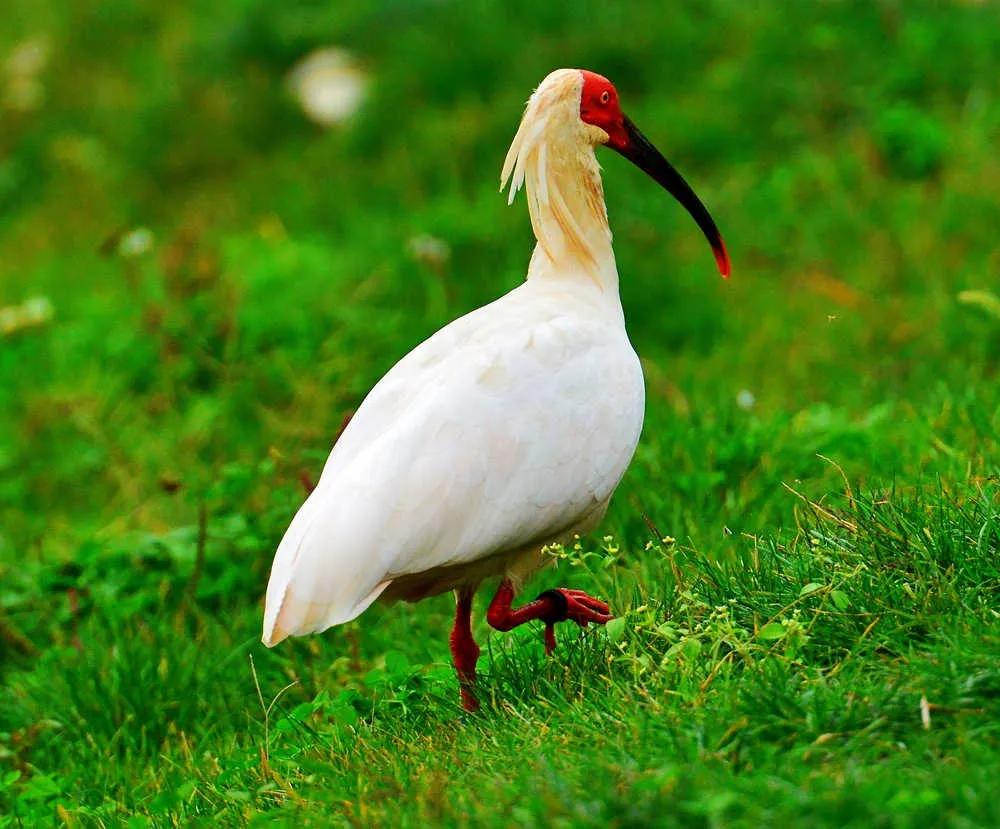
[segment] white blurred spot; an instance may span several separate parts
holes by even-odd
[[[119,254],[123,257],[130,258],[139,256],[151,250],[154,242],[154,237],[152,231],[145,227],[139,227],[125,233],[119,241],[117,249]]]
[[[307,117],[324,126],[330,126],[346,120],[357,110],[364,96],[366,84],[366,77],[347,52],[336,48],[324,48],[310,53],[293,67],[288,77],[289,88],[300,104]]]
[[[9,55],[3,66],[3,104],[10,109],[21,112],[28,112],[38,108],[44,101],[45,91],[39,76],[47,65],[50,51],[48,39],[41,37],[36,37],[17,44]]]
[[[47,40],[41,37],[26,40],[16,45],[5,63],[5,69],[8,75],[14,75],[27,76],[36,75],[44,69],[48,61],[49,53],[49,45]]]
[[[415,260],[437,269],[442,268],[450,260],[451,250],[447,243],[439,238],[424,234],[412,237],[407,244],[408,250]]]
[[[737,404],[741,409],[748,410],[752,409],[756,402],[755,395],[750,390],[744,389],[738,392],[736,399]]]
[[[28,299],[20,305],[7,306],[0,308],[0,335],[8,336],[29,328],[37,327],[43,325],[52,319],[54,312],[53,304],[46,296],[36,296]]]

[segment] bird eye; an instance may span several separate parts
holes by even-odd
[[[608,90],[604,90],[600,97],[600,102],[603,104],[607,104],[610,98],[610,94]]]

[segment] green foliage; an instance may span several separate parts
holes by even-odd
[[[917,179],[929,177],[941,167],[946,145],[946,135],[940,124],[910,106],[896,106],[886,110],[879,119],[877,127],[877,140],[889,167],[895,172],[905,177]]]
[[[997,291],[1000,166],[1000,15],[994,3],[501,3],[380,2],[55,3],[12,0],[0,28],[0,807],[0,826],[237,825],[874,826],[998,826],[1000,533],[1000,332]],[[646,432],[599,536],[552,550],[556,566],[538,577],[538,588],[564,583],[608,598],[618,617],[603,630],[560,630],[556,658],[545,659],[539,629],[492,635],[478,617],[484,712],[464,716],[447,656],[450,598],[368,611],[359,622],[267,652],[258,643],[262,594],[274,547],[347,415],[389,365],[440,325],[518,284],[532,242],[523,204],[509,210],[495,191],[500,164],[529,89],[558,65],[586,65],[616,80],[627,110],[709,203],[734,256],[732,283],[717,282],[705,244],[684,213],[617,157],[601,156],[630,333],[644,361],[648,392]],[[370,81],[361,110],[335,129],[309,123],[286,88],[287,70],[310,50],[331,45],[350,49]]]

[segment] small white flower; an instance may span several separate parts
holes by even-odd
[[[756,402],[755,395],[749,390],[743,389],[738,392],[736,399],[737,404],[741,409],[748,410],[752,409]]]

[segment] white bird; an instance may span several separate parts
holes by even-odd
[[[644,387],[640,363],[627,336],[595,147],[607,144],[645,171],[686,206],[712,245],[721,274],[728,277],[730,263],[718,231],[704,206],[674,169],[622,113],[615,88],[606,78],[586,70],[560,69],[548,75],[531,97],[502,169],[501,190],[509,183],[509,202],[524,185],[536,243],[525,282],[497,300],[450,323],[404,357],[374,386],[333,447],[317,486],[294,517],[276,552],[266,595],[262,642],[271,647],[288,636],[313,633],[353,620],[377,599],[414,601],[453,589],[457,603],[451,648],[465,709],[476,710],[475,669],[479,651],[471,632],[471,600],[481,582],[495,576],[502,580],[486,615],[491,626],[505,631],[535,618],[545,623],[546,651],[554,647],[553,625],[560,621],[604,624],[612,618],[605,603],[574,589],[550,590],[518,609],[511,607],[516,592],[526,577],[548,561],[542,547],[592,529],[602,517],[637,445],[644,416]]]

